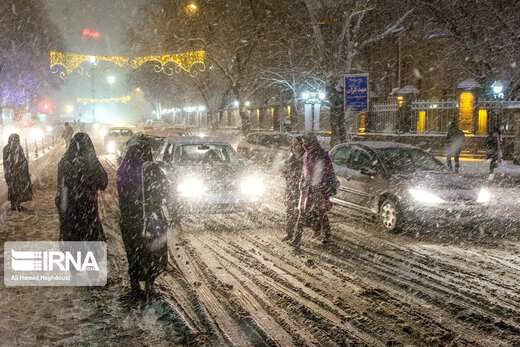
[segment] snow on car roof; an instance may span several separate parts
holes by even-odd
[[[418,147],[411,145],[402,143],[394,142],[372,141],[355,141],[357,142],[352,142],[347,144],[353,144],[365,146],[373,149],[392,148],[418,148]]]
[[[167,139],[170,143],[187,144],[208,144],[213,143],[224,144],[228,144],[230,143],[226,140],[222,138],[216,137],[211,137],[191,136],[179,136],[175,137],[171,137]]]
[[[288,133],[284,132],[270,131],[259,131],[257,132],[252,132],[249,134],[247,135],[254,135],[258,134],[267,135],[284,135],[293,136],[293,137],[297,135],[297,134]]]

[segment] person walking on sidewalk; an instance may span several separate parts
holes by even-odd
[[[460,130],[456,122],[450,122],[446,138],[447,156],[447,163],[449,170],[453,171],[452,163],[451,159],[453,158],[455,163],[455,173],[458,173],[460,165],[459,162],[460,155],[464,144],[464,131]]]
[[[11,211],[21,211],[26,209],[20,203],[32,200],[32,185],[29,172],[28,162],[21,145],[20,144],[20,138],[18,134],[14,133],[9,136],[8,143],[3,149],[3,160],[5,181],[8,187],[8,199],[11,203]]]
[[[300,184],[299,214],[295,233],[295,237],[291,244],[297,249],[299,249],[302,237],[304,225],[310,225],[317,236],[322,231],[324,234],[323,244],[328,244],[331,240],[331,229],[329,219],[327,213],[333,207],[329,197],[334,195],[339,183],[335,175],[331,159],[328,154],[320,145],[314,133],[307,133],[302,137],[303,141],[302,144],[305,151],[303,158],[302,174]]]
[[[66,123],[65,121],[64,126],[62,133],[62,138],[64,139],[67,148],[69,147],[74,131],[73,129],[67,121]]]
[[[298,208],[300,193],[299,188],[299,184],[302,172],[303,158],[304,151],[302,145],[302,138],[299,136],[294,139],[291,146],[289,155],[284,164],[282,175],[286,180],[285,193],[286,223],[286,235],[283,241],[293,240],[294,232],[298,218],[299,213]]]
[[[489,180],[493,180],[494,176],[494,169],[498,167],[498,164],[502,163],[503,158],[502,157],[502,139],[500,129],[494,128],[492,132],[489,133],[486,139],[486,150],[487,158],[490,159],[489,176]]]
[[[90,138],[86,133],[79,132],[74,135],[68,148],[58,164],[57,193],[55,203],[59,213],[59,241],[105,241],[105,237],[98,212],[98,190],[105,190],[108,184],[108,178],[106,172],[97,158],[94,147]]]

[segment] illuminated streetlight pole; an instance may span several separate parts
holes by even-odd
[[[494,95],[494,98],[500,101],[500,108],[498,120],[495,120],[495,125],[496,127],[501,128],[504,110],[503,111],[503,106],[504,92],[503,94],[504,87],[501,81],[495,81],[492,85],[491,87]]]
[[[314,131],[319,131],[320,114],[321,104],[325,99],[326,97],[325,93],[321,91],[319,92],[310,92],[304,91],[301,96],[304,101],[305,105],[305,131],[316,132]]]

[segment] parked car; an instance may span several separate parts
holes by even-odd
[[[243,157],[249,160],[264,164],[270,164],[283,161],[287,154],[290,146],[294,138],[293,134],[278,132],[257,132],[248,134],[237,146],[238,153]]]
[[[109,127],[104,138],[104,148],[106,153],[111,154],[117,154],[118,150],[130,139],[134,132],[131,127]]]
[[[381,227],[388,231],[396,231],[409,222],[424,222],[454,220],[477,220],[485,211],[485,206],[492,197],[486,188],[477,186],[470,181],[447,170],[442,162],[422,149],[408,145],[390,142],[354,142],[335,146],[330,152],[336,174],[340,182],[337,195],[331,199],[336,204],[376,216]]]
[[[178,218],[186,213],[224,213],[247,212],[252,208],[259,206],[264,190],[264,184],[260,177],[249,170],[232,146],[226,141],[220,138],[208,137],[184,136],[180,137],[171,137],[165,140],[159,150],[155,160],[161,167],[168,179],[171,199],[168,208],[171,214]]]

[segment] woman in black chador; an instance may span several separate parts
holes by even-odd
[[[161,205],[164,198],[166,189],[165,178],[161,171],[152,162],[152,150],[149,142],[142,138],[138,143],[130,146],[117,172],[117,183],[121,216],[120,225],[128,261],[131,288],[134,293],[140,291],[140,281],[144,281],[148,292],[153,292],[154,279],[163,272],[167,263],[167,253],[166,234],[147,236],[147,226],[153,214],[154,221],[158,218],[162,218]]]
[[[85,133],[80,132],[74,135],[66,152],[58,164],[58,171],[57,194],[55,200],[59,213],[60,228],[59,239],[63,241],[104,241],[105,237],[98,212],[98,191],[106,189],[108,182],[107,175],[97,157],[90,137]]]
[[[18,134],[11,134],[8,140],[8,144],[4,147],[3,152],[4,175],[8,188],[8,199],[11,203],[11,210],[21,211],[25,209],[21,205],[21,203],[32,200],[32,187],[27,160],[20,144],[20,138]]]

